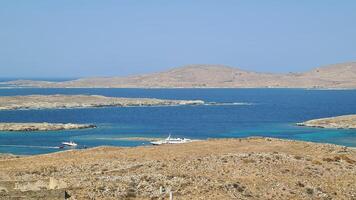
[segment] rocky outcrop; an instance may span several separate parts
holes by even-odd
[[[0,160],[9,159],[15,158],[19,158],[20,156],[19,155],[15,155],[6,153],[0,153]]]
[[[314,127],[321,128],[326,128],[345,129],[356,129],[356,115],[346,115],[342,116],[339,116],[335,117],[325,118],[310,120],[305,122],[299,123],[297,123],[297,125],[302,126]]]
[[[186,105],[199,105],[204,104],[204,101],[198,100],[171,100],[148,98],[126,98],[108,97],[96,95],[30,95],[26,96],[4,96],[0,97],[0,110],[32,109],[48,109],[71,108],[76,108],[99,107],[118,107],[141,106],[163,106]]]
[[[171,193],[174,199],[299,199],[355,199],[356,166],[356,151],[346,147],[334,145],[266,138],[248,138],[246,139],[225,139],[202,141],[176,145],[166,145],[155,147],[141,147],[129,148],[101,147],[84,150],[74,150],[57,153],[4,160],[0,160],[0,198],[7,199],[18,196],[22,196],[26,199],[52,199],[56,196],[60,197],[65,195],[70,199],[168,199]]]
[[[94,128],[97,126],[90,124],[79,124],[65,123],[67,124],[59,123],[0,123],[0,131],[47,131],[62,130],[79,129]]]

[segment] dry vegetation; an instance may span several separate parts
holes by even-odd
[[[266,138],[249,138],[247,139],[228,139],[201,141],[179,145],[167,145],[156,147],[144,147],[126,148],[102,147],[85,150],[77,150],[45,155],[0,160],[0,199],[9,199],[15,196],[24,196],[16,199],[63,199],[65,195],[70,199],[167,199],[171,191],[175,199],[356,199],[356,151],[349,148],[334,145],[309,143]]]

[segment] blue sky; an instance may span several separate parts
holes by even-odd
[[[356,1],[349,0],[272,0],[268,1],[248,0],[243,1],[235,0],[151,0],[147,1],[139,0],[58,0],[54,1],[42,0],[0,0],[0,77],[72,77],[95,76],[118,76],[159,71],[178,66],[189,64],[224,64],[249,70],[267,72],[296,72],[303,71],[322,65],[356,60]]]

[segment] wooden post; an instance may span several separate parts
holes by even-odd
[[[173,200],[173,193],[174,192],[170,191],[170,195],[169,200]]]

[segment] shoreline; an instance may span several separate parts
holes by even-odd
[[[2,155],[6,155],[23,157],[34,156],[51,155],[53,154],[64,153],[68,151],[78,151],[93,150],[103,148],[131,149],[142,148],[160,148],[168,146],[177,146],[191,143],[202,142],[226,141],[260,140],[271,141],[275,141],[291,143],[304,143],[308,145],[318,145],[345,149],[356,150],[356,146],[348,146],[337,144],[322,142],[317,142],[300,140],[292,139],[287,139],[271,137],[255,136],[248,136],[250,137],[236,138],[218,138],[196,139],[192,139],[190,143],[174,144],[150,145],[126,146],[103,145],[86,148],[76,148],[63,150],[49,153],[33,154],[22,154],[4,153],[0,152],[0,159]],[[160,138],[136,137],[125,137],[121,138],[95,138],[101,140],[107,140],[107,139],[127,141],[145,141],[147,142],[165,139],[164,137]]]

